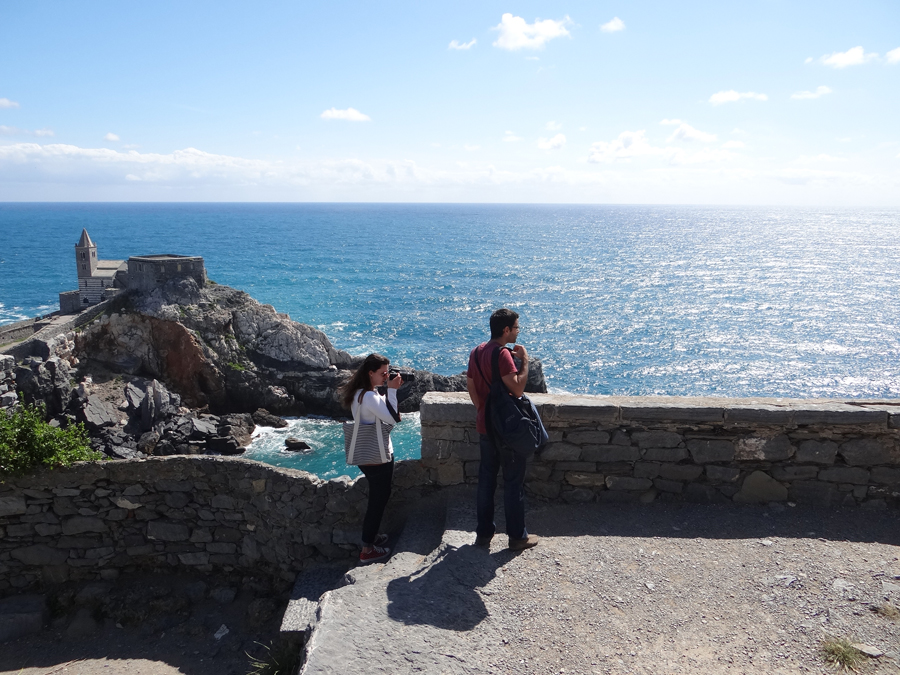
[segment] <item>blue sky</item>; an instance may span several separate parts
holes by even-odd
[[[874,2],[455,2],[451,3],[363,2],[51,2],[7,0],[0,4],[0,201],[365,201],[758,204],[900,206],[900,2]]]

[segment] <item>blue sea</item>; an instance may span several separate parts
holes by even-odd
[[[167,253],[203,255],[211,280],[246,290],[257,299],[323,330],[337,347],[358,355],[379,350],[396,363],[450,375],[465,369],[468,350],[485,339],[490,311],[503,305],[520,312],[521,342],[543,362],[550,391],[594,394],[813,397],[892,399],[900,398],[900,209],[841,209],[657,206],[301,204],[0,204],[0,324],[57,309],[57,293],[75,287],[74,245],[86,227],[104,259],[123,259],[136,254]]]

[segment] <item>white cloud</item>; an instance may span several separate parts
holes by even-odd
[[[470,144],[466,143],[464,146],[464,149],[469,152],[472,152],[480,150],[480,145]]]
[[[625,25],[623,21],[617,17],[615,17],[607,23],[601,25],[600,29],[605,32],[614,32],[621,31],[625,29]]]
[[[734,128],[731,133],[733,134],[742,135],[747,135],[748,131],[747,133],[745,130],[738,128]]]
[[[455,50],[467,50],[476,44],[476,40],[474,37],[470,42],[466,43],[461,43],[454,39],[449,44],[448,48]]]
[[[823,64],[836,68],[843,68],[855,65],[860,65],[877,58],[877,54],[873,53],[866,54],[862,46],[858,46],[843,52],[835,52],[830,55],[824,55],[820,58]]]
[[[0,125],[0,135],[9,136],[34,136],[43,137],[54,136],[54,132],[50,129],[41,129],[33,131],[5,125]]]
[[[716,134],[711,134],[698,130],[686,123],[681,123],[673,133],[666,141],[671,142],[674,140],[697,141],[705,143],[713,142],[717,140]]]
[[[832,90],[826,86],[820,86],[814,91],[805,91],[797,92],[791,95],[791,99],[803,100],[808,99],[815,99],[827,94],[832,93]]]
[[[545,126],[546,130],[551,131],[558,131],[562,129],[562,124],[558,123],[554,121],[548,121]]]
[[[836,157],[824,153],[813,156],[802,155],[795,159],[793,163],[802,164],[815,164],[828,163],[841,162],[845,161],[844,158]]]
[[[549,139],[541,138],[538,139],[537,145],[539,149],[550,151],[562,148],[566,142],[566,137],[562,134],[558,134]]]
[[[105,141],[113,142],[118,141],[120,140],[119,136],[114,133],[110,132],[103,137]]]
[[[740,149],[745,147],[745,145],[742,141],[736,140],[730,140],[725,142],[722,147],[728,149]]]
[[[517,142],[523,140],[522,138],[518,136],[512,131],[507,130],[502,140],[505,142]]]
[[[359,122],[372,120],[369,116],[351,107],[344,110],[333,108],[323,111],[320,116],[322,119],[329,120],[342,120]]]
[[[662,120],[661,120],[660,124],[663,125],[678,125],[682,123],[680,119],[670,119],[666,118]]]
[[[804,62],[806,64],[812,63],[814,59],[812,58],[814,57],[807,57]]]
[[[594,163],[610,163],[620,160],[629,160],[634,157],[665,154],[666,150],[662,148],[657,148],[650,145],[645,136],[645,130],[625,131],[619,134],[618,138],[608,142],[602,141],[593,143],[589,154],[588,161]]]
[[[523,49],[540,49],[551,39],[571,35],[565,26],[572,22],[568,16],[561,20],[555,21],[550,19],[541,21],[536,19],[533,24],[529,24],[521,17],[514,16],[510,13],[504,13],[499,24],[492,29],[499,31],[500,35],[493,45],[500,48],[512,51]]]
[[[17,108],[19,107],[19,103],[15,101],[12,101],[6,98],[0,98],[0,109]]]
[[[750,99],[764,101],[768,100],[767,95],[754,92],[738,92],[734,90],[721,91],[714,94],[710,97],[709,102],[714,105],[720,105],[725,103],[734,102],[744,99]]]
[[[885,57],[888,64],[896,64],[900,63],[900,47],[899,47],[886,53]]]

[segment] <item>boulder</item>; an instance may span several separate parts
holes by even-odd
[[[272,414],[263,408],[259,408],[252,414],[252,418],[256,425],[277,428],[283,428],[288,426],[288,422],[282,418]]]
[[[310,446],[305,442],[295,437],[289,437],[285,439],[285,446],[287,450],[294,451],[301,451],[310,449]]]

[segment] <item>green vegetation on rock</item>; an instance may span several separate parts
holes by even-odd
[[[90,449],[87,432],[81,423],[69,425],[66,429],[54,427],[45,421],[43,405],[31,406],[21,403],[13,412],[0,413],[0,477],[24,474],[39,466],[54,467],[67,466],[75,462],[104,459],[105,455]]]

